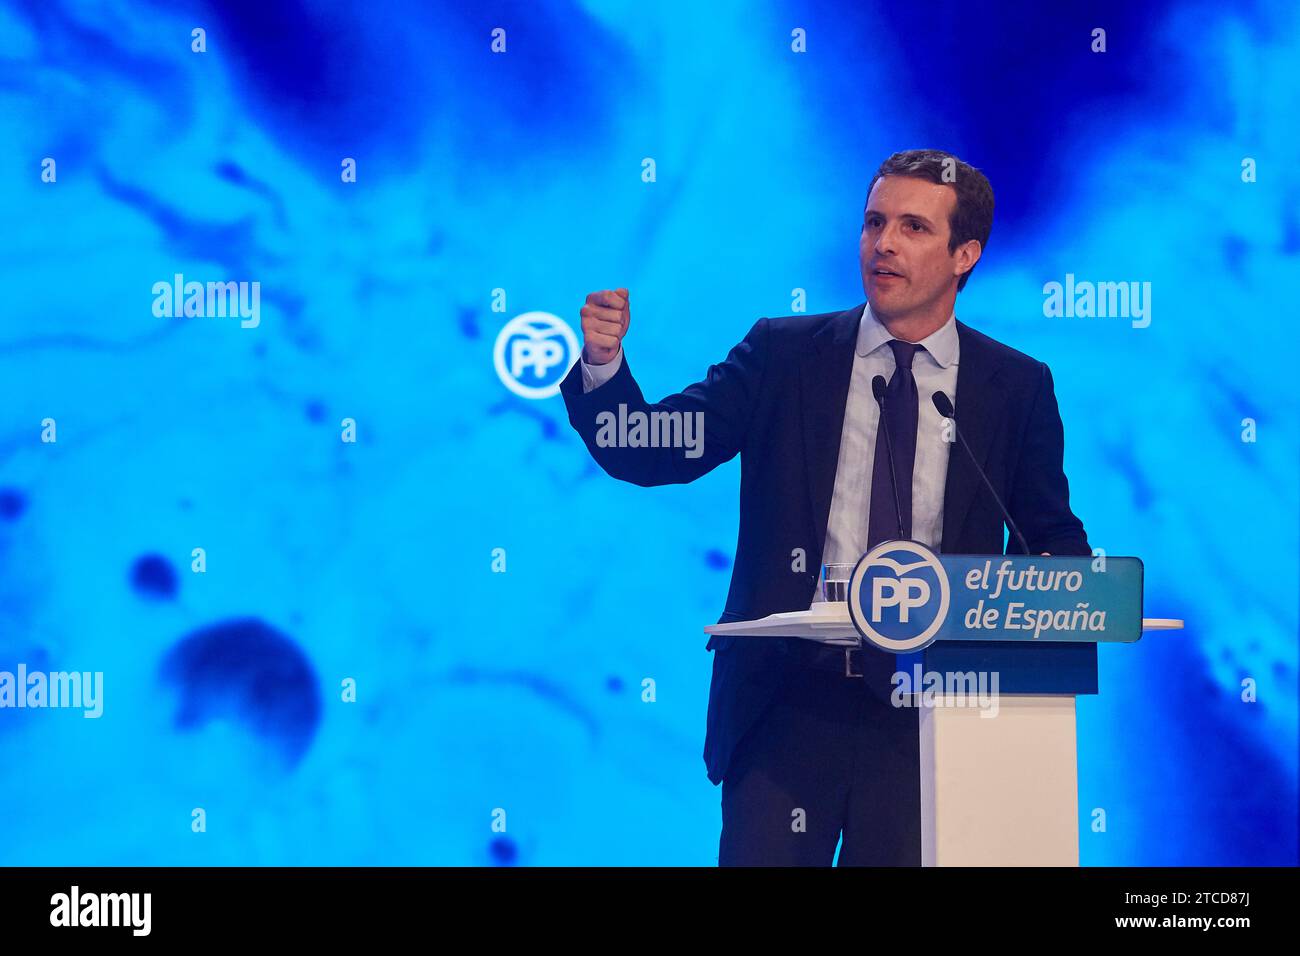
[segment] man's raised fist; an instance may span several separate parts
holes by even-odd
[[[589,293],[581,310],[581,327],[583,334],[583,360],[591,365],[603,365],[613,360],[619,351],[622,338],[626,335],[630,322],[629,291],[625,288]]]

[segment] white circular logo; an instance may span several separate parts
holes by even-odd
[[[561,382],[578,355],[580,346],[572,329],[559,317],[547,312],[535,311],[522,314],[508,321],[497,336],[494,349],[494,365],[501,382],[514,393],[528,399],[544,399],[558,394]]]
[[[864,555],[857,564],[849,581],[848,598],[850,617],[855,627],[865,640],[884,650],[901,653],[917,650],[931,643],[947,617],[950,601],[949,582],[945,571],[936,554],[920,542],[898,540],[883,542]]]

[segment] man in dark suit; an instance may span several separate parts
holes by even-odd
[[[867,302],[844,311],[761,320],[703,380],[654,404],[646,403],[620,346],[631,320],[626,288],[592,293],[582,311],[583,355],[561,384],[570,421],[606,473],[643,486],[688,482],[741,454],[740,531],[723,622],[806,609],[819,598],[818,573],[823,563],[851,563],[878,541],[908,537],[949,553],[1003,553],[1003,515],[930,399],[942,390],[955,406],[958,425],[1034,553],[1090,554],[1082,523],[1071,511],[1063,465],[1063,431],[1048,367],[956,321],[953,303],[987,245],[994,199],[984,174],[945,153],[919,149],[893,155],[880,166],[869,187],[858,253]],[[714,654],[704,757],[711,782],[722,785],[721,864],[830,864],[840,843],[839,864],[920,865],[918,708],[889,706],[895,657],[868,645],[848,651],[794,638],[713,637],[706,645]],[[1095,669],[1095,645],[1034,645],[1028,652],[1090,657]],[[643,416],[651,435],[610,426]],[[871,392],[876,375],[886,380],[884,413]],[[682,442],[694,422],[702,426],[703,444]],[[979,646],[996,667],[997,645]],[[893,435],[892,477],[885,434]]]

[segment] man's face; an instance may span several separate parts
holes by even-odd
[[[864,223],[860,238],[860,264],[864,290],[874,313],[883,317],[902,318],[942,308],[946,300],[949,310],[956,295],[957,278],[978,258],[978,242],[970,242],[949,253],[950,215],[956,206],[956,193],[953,187],[906,176],[891,175],[880,178],[871,189],[864,214]]]

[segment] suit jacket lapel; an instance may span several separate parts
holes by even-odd
[[[800,369],[801,396],[805,458],[814,534],[819,553],[824,551],[824,541],[833,494],[844,416],[851,378],[859,325],[866,302],[832,317],[812,338],[812,347],[805,352]]]
[[[993,383],[998,371],[997,365],[988,351],[971,333],[970,329],[958,320],[957,324],[960,346],[956,392],[954,399],[956,420],[974,456],[986,470],[993,439],[1002,416],[1002,400]],[[982,480],[958,441],[954,440],[949,452],[944,499],[943,529],[941,550],[950,553],[958,550],[960,533],[976,494],[987,493]]]

